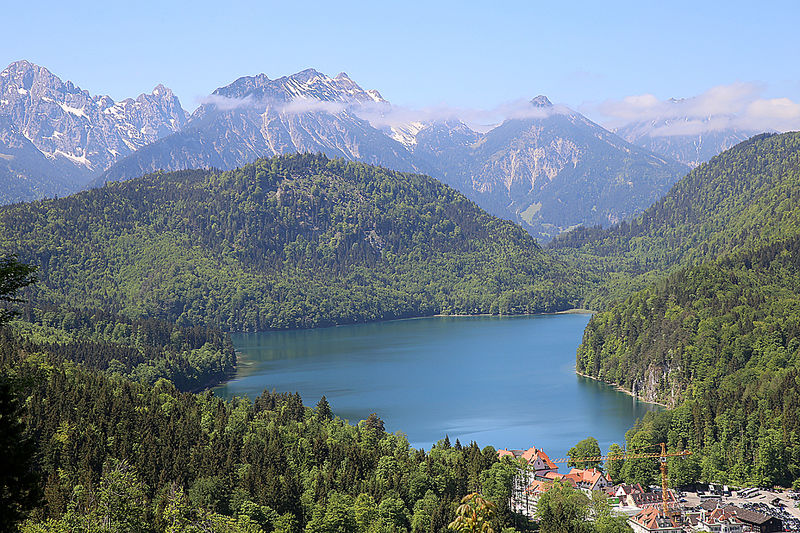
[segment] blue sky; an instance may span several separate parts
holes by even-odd
[[[376,88],[392,103],[410,107],[443,105],[484,109],[512,100],[546,94],[553,100],[597,115],[600,102],[649,93],[658,99],[695,96],[716,86],[745,82],[763,98],[785,97],[800,103],[799,39],[800,2],[768,1],[763,8],[752,2],[655,1],[619,2],[489,2],[382,1],[364,2],[174,2],[74,2],[41,1],[11,3],[3,7],[4,29],[0,37],[0,64],[23,58],[42,65],[94,94],[110,94],[115,100],[149,91],[160,82],[173,89],[187,109],[195,108],[200,98],[240,76],[263,72],[274,79],[312,66],[332,76],[343,70],[366,89]]]

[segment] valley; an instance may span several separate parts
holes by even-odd
[[[7,203],[66,194],[112,181],[131,179],[151,172],[206,168],[229,170],[249,164],[261,157],[307,152],[383,166],[394,170],[425,173],[457,189],[493,215],[518,222],[543,243],[564,231],[581,224],[608,226],[640,212],[667,191],[689,167],[666,156],[635,146],[565,106],[554,105],[543,95],[517,106],[510,117],[486,132],[477,132],[460,120],[449,117],[409,120],[409,110],[394,107],[375,90],[364,90],[343,72],[332,78],[312,68],[273,80],[263,74],[242,77],[210,94],[192,114],[185,112],[171,90],[159,84],[151,94],[115,102],[109,96],[92,96],[37,65],[24,61],[13,63],[0,73],[0,116],[8,119],[0,145],[7,176],[0,190],[0,199]]]
[[[498,448],[520,448],[534,441],[554,456],[566,456],[568,449],[588,434],[595,436],[605,450],[612,442],[622,442],[626,429],[655,406],[637,401],[608,387],[574,375],[574,354],[589,315],[578,313],[516,317],[438,317],[309,330],[240,334],[231,336],[239,355],[237,372],[233,379],[214,389],[215,395],[228,399],[237,396],[256,397],[266,388],[297,391],[304,397],[313,398],[325,395],[336,415],[352,421],[365,419],[375,411],[385,420],[387,430],[405,433],[412,447],[429,449],[447,434],[451,441],[489,443]]]
[[[788,490],[800,491],[800,132],[800,106],[778,89],[740,80],[740,70],[728,72],[729,85],[696,86],[688,96],[670,97],[695,53],[671,32],[669,42],[684,52],[677,72],[635,54],[648,48],[641,37],[613,57],[637,76],[613,80],[576,64],[572,72],[552,73],[567,42],[547,42],[498,74],[491,68],[518,52],[516,45],[548,31],[547,10],[518,6],[527,25],[480,69],[482,49],[468,52],[463,29],[439,43],[420,15],[402,41],[382,19],[378,39],[335,18],[296,34],[272,5],[260,27],[235,33],[248,45],[187,74],[183,40],[195,14],[180,13],[155,37],[137,28],[126,33],[147,62],[128,61],[138,83],[115,83],[126,74],[107,59],[103,78],[68,61],[13,61],[0,72],[0,533],[434,533],[478,530],[493,533],[741,533],[795,527]],[[231,51],[230,13],[243,28],[252,17],[228,5],[217,28],[196,26],[206,40]],[[384,48],[391,34],[399,50],[425,45],[425,68],[412,72]],[[736,508],[717,506],[716,494],[679,498],[719,484],[740,488]],[[385,51],[349,74],[341,71],[341,43],[355,37],[349,59]],[[597,16],[605,37],[583,42],[580,58],[606,56],[607,21]],[[148,70],[161,39],[180,57],[158,72]],[[455,43],[470,64],[433,63],[433,56]],[[786,495],[750,505],[747,486]],[[514,74],[536,91],[513,101]],[[305,42],[314,42],[320,70],[307,68]],[[499,38],[487,17],[488,39],[476,40],[488,51]],[[638,85],[658,69],[665,77],[651,89]],[[106,52],[92,44],[87,66]],[[454,22],[472,6],[440,17]],[[652,13],[643,31],[667,13]],[[491,89],[497,101],[474,100]],[[110,29],[96,37],[111,47]],[[434,105],[431,88],[444,91]],[[322,5],[303,15],[310,22]]]
[[[636,452],[665,441],[670,448],[695,451],[688,460],[670,463],[671,481],[677,485],[712,479],[735,483],[792,484],[797,467],[793,425],[795,364],[795,186],[800,135],[761,135],[738,145],[690,173],[640,217],[607,229],[578,229],[543,248],[520,227],[487,214],[462,195],[431,178],[314,155],[277,156],[231,171],[160,172],[62,198],[0,208],[0,233],[22,262],[36,264],[38,281],[19,292],[28,302],[4,338],[11,379],[31,397],[103,395],[127,382],[132,394],[175,398],[158,409],[185,409],[185,438],[192,439],[196,400],[224,415],[225,434],[255,430],[260,402],[282,422],[327,431],[369,427],[401,449],[428,448],[432,458],[455,442],[460,453],[478,453],[460,442],[491,441],[481,453],[480,477],[495,468],[494,448],[527,445],[532,439],[560,454],[586,434]],[[163,464],[144,461],[133,449],[160,444],[137,438],[135,447],[96,446],[77,420],[106,425],[109,414],[87,412],[67,423],[60,409],[28,413],[38,432],[58,441],[65,427],[83,436],[63,441],[107,464],[106,456],[133,461],[149,486]],[[317,330],[296,329],[435,315],[510,315],[561,311],[594,305],[598,314],[537,315],[531,318],[444,317]],[[101,471],[74,463],[55,448],[43,446],[50,468],[73,468],[76,475],[95,479]],[[271,492],[258,499],[288,521],[310,513]],[[62,495],[72,481],[47,481],[48,506],[66,517],[71,512]],[[655,470],[621,470],[624,481],[655,484]],[[185,440],[180,453],[217,445],[212,429],[195,443]],[[573,372],[618,385],[641,399],[669,406],[664,411]],[[173,471],[190,485],[211,482],[192,469]],[[279,342],[259,364],[253,350],[269,338]],[[222,382],[215,390],[227,400],[185,394]],[[301,396],[286,389],[322,399],[314,411],[303,406]],[[131,438],[108,427],[104,439]],[[153,439],[166,438],[165,427],[150,430]],[[543,408],[555,426],[541,426]],[[250,453],[229,441],[230,453]],[[353,427],[335,416],[363,421]],[[227,332],[274,330],[262,335]],[[577,346],[577,365],[569,362]]]

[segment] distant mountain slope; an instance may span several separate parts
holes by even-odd
[[[93,96],[69,82],[64,82],[43,67],[24,61],[9,64],[0,74],[0,135],[0,153],[14,156],[10,171],[2,173],[5,179],[0,180],[0,198],[8,202],[63,194],[80,189],[95,175],[135,150],[182,128],[186,122],[186,114],[170,90],[158,84],[152,94],[115,102],[109,96]],[[21,145],[28,143],[26,147],[20,153]],[[40,153],[34,155],[31,146]]]
[[[615,129],[615,133],[627,141],[668,158],[678,161],[693,168],[709,160],[720,153],[761,132],[731,128],[712,129],[708,119],[701,121],[685,118],[681,119],[665,119],[637,122]]]
[[[151,171],[211,167],[228,169],[248,163],[258,157],[289,153],[311,152],[376,164],[397,170],[425,172],[453,186],[494,214],[521,223],[540,239],[547,240],[572,225],[597,223],[608,225],[639,212],[663,194],[688,168],[633,146],[572,111],[553,107],[545,97],[538,97],[523,114],[526,118],[509,120],[483,135],[455,119],[386,124],[393,108],[376,91],[365,91],[343,73],[333,78],[311,69],[271,81],[265,74],[242,78],[215,91],[190,119],[184,130],[161,140],[123,159],[94,181],[94,185],[135,177]]]
[[[188,325],[211,324],[230,329],[256,329],[318,326],[441,313],[518,313],[562,310],[577,305],[587,279],[541,251],[532,237],[515,224],[489,216],[459,193],[431,178],[310,155],[295,155],[262,160],[232,172],[192,171],[150,175],[56,200],[0,208],[0,242],[19,253],[21,260],[40,266],[33,301],[105,309],[132,317],[160,318]]]
[[[540,96],[532,102],[532,111],[539,110],[541,116],[508,120],[486,134],[471,147],[465,166],[447,181],[461,190],[473,190],[471,197],[495,214],[511,213],[537,236],[546,241],[568,228],[579,225],[610,225],[633,216],[662,196],[688,168],[630,144],[575,112],[554,108],[546,97]]]
[[[152,171],[211,167],[230,169],[249,163],[260,157],[291,153],[323,153],[329,156],[361,161],[403,171],[428,170],[417,164],[405,147],[358,116],[357,111],[363,104],[386,104],[377,91],[364,91],[343,73],[331,78],[311,69],[271,81],[266,75],[239,78],[231,84],[218,89],[192,115],[185,129],[130,156],[108,170],[93,183],[97,186],[109,181],[126,180]]]
[[[5,204],[42,198],[50,196],[65,196],[81,187],[83,173],[69,162],[49,159],[27,138],[19,132],[7,117],[0,116],[0,204]]]
[[[674,186],[668,194],[635,219],[604,230],[581,228],[560,237],[550,246],[562,254],[574,254],[603,261],[612,269],[622,273],[619,287],[606,289],[615,297],[645,286],[647,281],[682,265],[696,264],[708,259],[715,259],[723,254],[770,244],[792,235],[800,225],[800,132],[781,134],[763,134],[741,143],[694,170]]]

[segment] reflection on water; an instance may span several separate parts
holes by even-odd
[[[428,447],[446,434],[465,443],[475,440],[481,446],[524,448],[534,445],[545,448],[552,456],[563,456],[573,444],[589,435],[598,439],[604,451],[611,442],[622,442],[625,433],[640,416],[658,406],[641,402],[600,382],[574,375],[575,353],[589,316],[578,314],[501,317],[440,317],[310,330],[233,335],[241,360],[235,379],[214,391],[225,398],[236,395],[254,398],[265,389],[300,393],[307,405],[313,405],[325,394],[337,416],[356,422],[376,411],[390,431],[404,431],[414,447]]]

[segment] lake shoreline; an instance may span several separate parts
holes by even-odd
[[[603,383],[612,387],[617,391],[625,394],[641,402],[660,406],[666,409],[670,408],[668,405],[654,401],[646,400],[621,386],[615,383],[597,378],[581,372],[576,369],[575,374],[585,378],[591,379],[598,382]]]
[[[629,399],[612,388],[575,377],[575,352],[591,314],[572,311],[529,316],[425,317],[429,320],[407,319],[345,327],[235,335],[233,339],[239,358],[239,374],[225,386],[214,387],[214,395],[221,398],[244,397],[255,399],[265,390],[298,392],[310,406],[324,394],[336,416],[355,422],[375,411],[386,423],[387,432],[402,431],[414,447],[428,448],[445,435],[465,443],[473,441],[500,447],[525,448],[534,443],[556,456],[563,456],[574,443],[591,434],[604,446],[620,441],[635,421],[651,410],[658,410],[662,407]]]
[[[508,318],[519,317],[542,316],[546,316],[570,314],[589,314],[593,315],[597,313],[596,311],[580,308],[573,308],[565,310],[547,313],[527,313],[505,314],[492,314],[488,313],[482,314],[437,314],[419,317],[413,317],[405,319],[392,319],[395,320],[409,320],[422,318],[441,317],[491,317]],[[385,322],[392,321],[393,320],[389,320]]]
[[[597,311],[581,308],[572,308],[566,310],[547,313],[529,313],[509,314],[505,315],[499,314],[438,314],[413,317],[397,318],[367,322],[360,322],[312,328],[269,329],[269,330],[249,332],[245,331],[232,331],[226,332],[227,335],[236,334],[261,333],[266,333],[288,331],[307,331],[320,329],[345,327],[361,325],[387,323],[401,321],[417,320],[435,318],[453,317],[456,318],[479,317],[491,317],[506,318],[540,316],[549,316],[575,314],[588,314],[595,315]],[[236,356],[236,361],[230,376],[220,381],[215,382],[198,390],[199,391],[211,390],[212,388],[224,385],[234,380],[239,366],[239,357],[242,352],[235,350]]]

